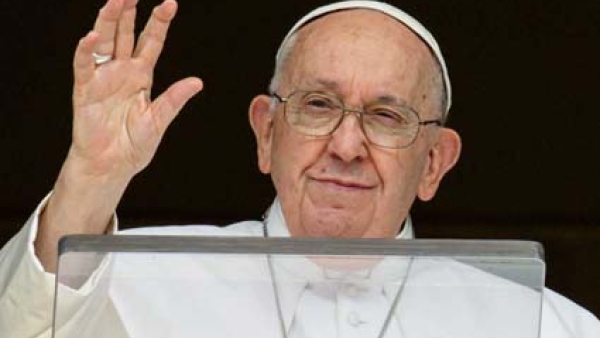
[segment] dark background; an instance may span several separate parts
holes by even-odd
[[[545,244],[548,263],[548,285],[600,315],[600,211],[599,116],[600,2],[595,0],[492,1],[488,0],[440,1],[408,0],[392,2],[420,19],[437,38],[446,57],[453,84],[454,103],[449,124],[463,136],[464,149],[460,163],[447,178],[434,202],[416,205],[413,214],[420,237],[489,238],[537,239]],[[269,180],[256,170],[255,144],[245,116],[251,97],[266,90],[280,40],[299,17],[323,1],[254,1],[237,8],[241,2],[181,0],[179,13],[157,69],[154,92],[162,91],[169,83],[186,75],[200,75],[205,81],[205,91],[192,101],[170,128],[152,165],[132,182],[118,211],[126,227],[133,224],[222,223],[259,217],[274,195]],[[0,244],[16,233],[31,211],[52,186],[70,142],[71,56],[78,39],[90,29],[101,0],[41,1],[1,1],[0,105]],[[141,0],[139,27],[157,1]]]

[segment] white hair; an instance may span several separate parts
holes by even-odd
[[[280,57],[276,58],[274,72],[269,85],[269,92],[274,94],[281,84],[285,69],[284,69],[288,62],[295,47],[298,40],[298,30],[288,38],[280,48]]]

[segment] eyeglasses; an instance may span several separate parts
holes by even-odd
[[[346,107],[340,97],[324,93],[313,91],[294,91],[287,97],[283,97],[275,93],[271,95],[284,105],[284,113],[287,123],[293,128],[304,135],[317,137],[331,135],[339,126],[347,114],[355,114],[359,120],[361,128],[369,142],[377,146],[388,148],[404,148],[410,146],[417,137],[421,126],[433,125],[442,126],[442,119],[436,119],[421,121],[419,116],[414,110],[407,106],[376,103],[365,106],[363,110],[359,110]]]

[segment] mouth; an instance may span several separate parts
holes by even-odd
[[[376,186],[373,184],[361,181],[348,179],[329,177],[325,177],[317,178],[313,177],[312,180],[326,187],[333,189],[349,191],[360,191],[372,189]]]

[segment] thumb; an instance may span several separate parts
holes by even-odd
[[[166,129],[178,114],[185,104],[195,95],[203,89],[203,84],[202,80],[196,77],[189,77],[181,80],[173,84],[153,101],[150,106],[150,110],[154,116],[158,127],[161,133],[165,131]]]

